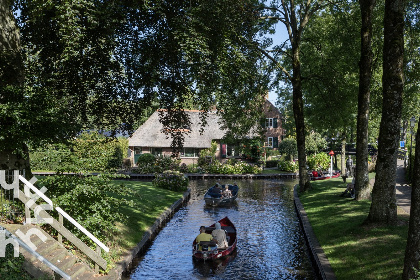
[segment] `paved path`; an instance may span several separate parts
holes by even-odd
[[[411,186],[406,183],[405,176],[404,161],[399,159],[397,161],[397,166],[396,187],[396,193],[397,205],[407,214],[411,213],[410,212],[411,198]]]

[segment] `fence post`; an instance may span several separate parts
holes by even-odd
[[[101,249],[99,245],[97,243],[96,246],[96,252],[100,257],[101,255]],[[99,266],[96,262],[95,265],[95,273],[99,273]]]
[[[63,224],[63,217],[61,213],[59,213],[59,223],[61,226],[61,227],[65,226]],[[58,232],[58,240],[60,244],[64,244],[62,242],[62,236],[60,232]]]

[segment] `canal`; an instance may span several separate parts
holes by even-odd
[[[136,267],[126,279],[142,280],[147,279],[290,279],[316,279],[308,254],[293,203],[293,188],[297,181],[291,180],[251,180],[235,181],[240,188],[238,198],[232,206],[220,208],[206,207],[203,199],[205,191],[217,182],[213,180],[199,180],[190,182],[191,198],[187,205],[181,208],[158,235],[146,253],[136,260]],[[199,233],[199,226],[212,224],[226,216],[236,225],[238,235],[237,250],[228,258],[214,262],[195,262],[192,258],[192,242]],[[227,180],[219,183],[225,184],[235,182]]]

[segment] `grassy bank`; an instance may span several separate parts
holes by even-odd
[[[127,216],[126,220],[118,224],[119,233],[113,236],[113,240],[110,240],[111,246],[111,250],[113,253],[112,259],[116,263],[123,254],[137,245],[141,240],[145,232],[165,210],[171,206],[176,201],[182,197],[182,192],[175,192],[164,189],[153,187],[151,182],[130,181],[118,180],[114,180],[110,183],[117,185],[125,184],[134,192],[128,196],[124,197],[113,194],[108,194],[120,198],[124,198],[131,202],[130,204],[120,208],[120,212]]]
[[[305,194],[301,194],[300,198],[315,233],[332,266],[338,280],[355,279],[401,279],[408,228],[408,216],[399,211],[399,225],[392,227],[387,227],[363,224],[369,212],[370,201],[355,201],[350,198],[340,197],[346,186],[340,178],[328,180],[312,182],[313,189]]]

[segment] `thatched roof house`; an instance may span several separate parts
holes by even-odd
[[[201,135],[200,131],[201,127],[200,115],[200,111],[194,110],[186,110],[192,125],[189,127],[184,139],[183,149],[180,154],[182,162],[189,164],[196,163],[200,150],[210,148],[212,141],[218,142],[218,148],[216,154],[216,158],[221,159],[231,157],[239,157],[238,151],[235,147],[229,146],[221,141],[227,132],[221,129],[220,118],[216,113],[209,113],[206,119],[207,123]],[[157,155],[171,155],[172,151],[171,144],[173,139],[164,132],[164,127],[159,120],[159,112],[155,111],[146,122],[137,129],[129,139],[129,147],[132,161],[134,166],[140,154],[145,153],[151,153]],[[283,134],[283,130],[281,127],[281,116],[279,111],[267,100],[264,107],[264,111],[267,117],[266,121],[267,133],[266,145],[276,148]]]
[[[190,110],[186,110],[191,122],[191,126],[188,133],[185,134],[184,147],[193,148],[210,148],[212,139],[222,139],[226,133],[221,130],[219,122],[220,118],[217,114],[209,113],[207,119],[207,125],[201,135],[200,130],[201,126],[199,116],[200,111]],[[173,139],[169,137],[163,132],[164,128],[159,119],[159,112],[155,111],[143,125],[139,127],[129,139],[129,146],[157,148],[170,147]]]

